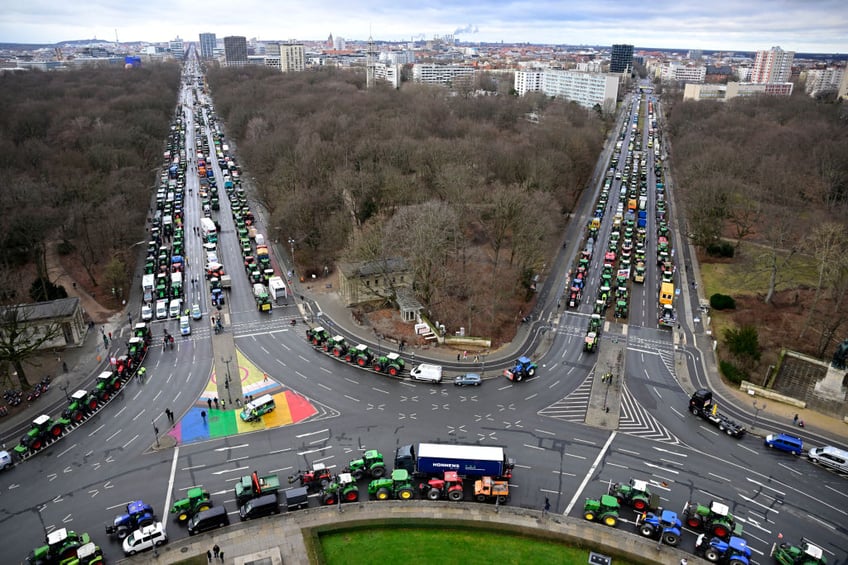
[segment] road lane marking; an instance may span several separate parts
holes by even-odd
[[[328,386],[324,384],[319,382],[318,385],[319,386],[329,391],[333,390]]]
[[[140,416],[147,410],[143,408],[136,416],[132,418],[132,421],[134,421],[140,417]],[[161,391],[160,392],[161,394]]]
[[[730,479],[727,478],[710,472],[710,473],[707,474],[710,475],[719,479],[720,480],[727,482],[731,482]]]
[[[567,506],[563,514],[565,516],[569,515],[571,511],[581,496],[583,491],[591,478],[594,474],[603,457],[605,456],[617,434],[618,433],[613,430],[590,468],[587,472],[577,490],[576,490],[572,499]]]
[[[348,377],[344,377],[344,381],[345,380],[352,383],[353,384],[359,384],[359,382],[355,380]]]
[[[324,447],[305,451],[296,453],[298,456],[312,454],[312,453],[316,453],[332,448],[332,446],[326,446]]]
[[[524,446],[533,449],[540,450],[544,451],[544,448],[537,446],[530,445],[525,443]]]
[[[217,475],[221,475],[229,473],[241,471],[249,468],[249,466],[244,466],[232,469],[227,469],[219,471],[213,472],[210,474]]]
[[[346,394],[344,396],[347,398],[356,402],[360,402],[360,400],[356,398]]]
[[[295,371],[295,373],[299,376],[304,379],[305,379],[309,378],[307,376],[303,374],[298,371]]]
[[[329,431],[328,427],[327,429],[318,430],[318,431],[301,434],[294,436],[297,438],[301,438],[319,434],[329,432]]]
[[[56,456],[58,458],[62,456],[76,447],[77,447],[77,444],[76,443],[72,445],[65,450],[60,453]]]
[[[137,433],[136,435],[122,446],[122,449],[124,449],[128,446],[139,437]]]
[[[390,394],[389,391],[384,390],[376,387],[371,387],[372,389],[378,392],[384,393],[384,394],[388,395]]]
[[[126,405],[125,407],[124,405],[113,417],[113,418],[117,418],[121,413],[127,409]]]
[[[331,373],[333,372],[326,368],[325,367],[319,366],[319,369],[327,373],[328,374],[333,374]]]
[[[534,429],[534,431],[544,434],[554,436],[557,435],[553,432],[548,431],[546,430],[538,429]]]
[[[116,436],[122,431],[120,429],[118,430],[106,439],[107,442],[114,438]]]

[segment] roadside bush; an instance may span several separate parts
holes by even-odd
[[[728,295],[724,295],[719,293],[715,293],[710,298],[710,306],[715,310],[735,309],[735,299]]]
[[[723,375],[730,381],[736,384],[740,384],[744,380],[748,380],[748,373],[744,370],[737,367],[732,363],[727,361],[720,361],[720,369]]]
[[[728,258],[734,257],[735,249],[729,242],[721,242],[719,243],[714,243],[707,246],[706,251],[710,256]]]
[[[755,326],[746,325],[737,329],[733,328],[728,328],[724,330],[724,338],[727,346],[730,352],[745,363],[745,358],[754,361],[759,361],[761,355],[758,340],[758,332]]]

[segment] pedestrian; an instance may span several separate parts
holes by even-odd
[[[224,410],[225,410],[226,403],[224,399],[221,399],[220,401],[221,405],[221,409]]]
[[[110,332],[112,331],[108,332],[108,337],[111,342],[112,338],[112,332]]]
[[[206,413],[205,411],[201,411],[201,417],[203,422],[205,423],[206,421]]]
[[[66,362],[64,361],[62,361],[62,364],[63,372],[66,373],[68,372],[68,367]]]
[[[263,373],[263,382],[267,382],[269,377],[267,373]]]
[[[224,554],[223,550],[221,550],[219,556],[222,563],[224,562]]]
[[[688,565],[688,560],[685,558],[681,558],[680,563],[680,565]]]
[[[794,416],[793,421],[793,425],[797,425],[799,419],[799,415],[796,413]]]
[[[207,404],[210,411],[212,408],[212,398],[207,398]]]
[[[252,402],[253,402],[253,396],[251,395],[249,395],[249,401]]]
[[[550,502],[548,497],[545,497],[544,511],[544,515],[547,515],[549,512],[551,507]]]
[[[208,562],[210,562],[211,564],[212,558],[212,552],[211,550],[207,550],[207,556]]]
[[[475,363],[478,363],[479,361],[479,355],[475,355],[474,360]]]
[[[463,351],[462,358],[463,360],[467,360],[467,351]]]
[[[461,358],[461,354],[459,353],[457,353],[457,362],[459,362]]]
[[[218,545],[216,544],[215,544],[212,551],[213,551],[213,554],[216,559],[219,557],[220,553],[220,549]]]
[[[217,397],[215,397],[214,400],[215,408],[218,409],[219,409],[219,401]]]

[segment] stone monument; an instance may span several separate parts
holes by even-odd
[[[846,367],[848,364],[848,338],[837,347],[825,378],[815,384],[815,394],[820,397],[829,400],[844,401],[846,397],[846,388],[842,385],[847,372]]]

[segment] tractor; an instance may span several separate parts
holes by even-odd
[[[134,531],[143,527],[151,525],[157,521],[152,507],[140,500],[130,502],[126,506],[126,513],[116,516],[112,525],[106,525],[106,534],[117,536],[118,540],[122,540]]]
[[[374,360],[372,368],[376,371],[379,372],[387,373],[392,376],[398,376],[404,369],[405,365],[405,361],[400,357],[398,353],[392,352],[384,356],[381,356]]]
[[[330,334],[325,329],[320,326],[316,328],[309,328],[306,332],[306,341],[316,346],[320,345],[326,341],[330,338]]]
[[[677,546],[680,541],[682,530],[682,524],[675,512],[668,510],[659,509],[657,513],[645,511],[638,516],[636,522],[636,526],[640,534],[646,537],[660,540],[661,542],[671,546]]]
[[[337,504],[341,499],[341,502],[355,502],[359,500],[359,489],[353,477],[350,473],[341,473],[333,479],[333,481],[322,489],[321,494],[321,500],[323,505],[332,505]]]
[[[361,367],[365,367],[371,364],[371,362],[374,356],[366,344],[360,344],[355,347],[348,349],[344,356],[345,361],[356,364]]]
[[[143,338],[139,337],[131,337],[127,343],[128,351],[128,356],[132,358],[135,364],[138,364],[143,358],[147,350],[149,342]]]
[[[430,478],[427,483],[419,483],[419,494],[431,500],[437,500],[445,498],[452,501],[460,501],[464,500],[463,482],[456,471],[444,471],[444,478]]]
[[[139,322],[141,323],[136,323],[133,329],[133,337],[138,337],[144,339],[145,343],[149,345],[152,339],[152,333],[150,327],[144,322]]]
[[[192,487],[186,493],[186,497],[175,501],[170,511],[172,514],[176,514],[177,519],[180,523],[184,523],[198,513],[210,509],[212,506],[211,495],[200,487]]]
[[[27,557],[27,562],[33,565],[46,565],[56,563],[65,563],[77,556],[77,550],[91,542],[88,533],[78,534],[65,528],[61,528],[52,532],[46,536],[45,545],[34,549]]]
[[[489,476],[485,476],[474,482],[474,494],[475,498],[478,502],[495,501],[499,504],[505,503],[509,497],[509,483],[505,480],[496,480]]]
[[[627,318],[628,314],[628,304],[626,300],[618,300],[616,304],[615,312],[614,314],[616,318]]]
[[[587,498],[584,506],[583,515],[586,520],[600,522],[605,525],[612,527],[616,526],[619,519],[619,515],[620,505],[615,497],[608,495],[602,495],[599,500]]]
[[[709,539],[706,534],[701,533],[698,537],[695,544],[694,553],[697,555],[702,556],[708,561],[714,563],[721,563],[729,565],[749,565],[751,553],[746,541],[739,537],[733,536],[726,541],[716,537]],[[786,561],[786,565],[798,563],[798,561]]]
[[[587,352],[595,352],[597,347],[598,339],[597,333],[593,331],[589,331],[584,340],[584,345],[583,349]]]
[[[592,314],[590,320],[589,325],[589,329],[588,331],[592,332],[596,332],[596,334],[600,334],[602,322],[601,321],[601,316],[597,314]]]
[[[119,389],[123,383],[123,380],[129,377],[129,374],[133,371],[140,360],[128,355],[122,355],[117,358],[113,367],[113,373],[117,376],[117,380],[113,384],[115,390]],[[140,341],[140,338],[132,338]]]
[[[43,414],[33,420],[30,430],[22,437],[19,445],[14,448],[15,453],[22,456],[29,452],[35,452],[44,447],[47,443],[60,437],[64,431],[65,427],[69,425],[72,421],[62,418],[54,421],[50,416]]]
[[[736,522],[730,513],[728,506],[717,501],[712,501],[709,506],[688,502],[683,513],[683,519],[687,526],[693,530],[706,532],[710,536],[719,538],[725,541],[732,535],[738,537],[742,534],[742,525]]]
[[[102,565],[104,562],[102,549],[93,542],[89,542],[77,548],[74,555],[62,561],[62,565]]]
[[[362,478],[367,474],[374,479],[382,478],[386,473],[386,471],[383,454],[376,450],[367,450],[360,459],[350,461],[349,465],[345,468],[343,472],[352,474],[354,478],[358,480]]]
[[[346,354],[348,347],[344,337],[340,335],[335,335],[337,336],[327,337],[323,342],[322,349],[327,352],[332,353],[334,357],[340,358]]]
[[[327,486],[332,481],[332,473],[327,469],[323,463],[315,463],[310,471],[302,471],[298,470],[296,474],[288,477],[289,484],[299,481],[301,486],[304,486],[313,491],[316,491]]]
[[[68,419],[73,422],[80,422],[85,415],[96,410],[99,403],[97,396],[84,390],[77,390],[70,396],[69,405],[62,413],[62,417]]]
[[[819,547],[814,545],[802,538],[800,545],[794,545],[787,543],[782,543],[779,545],[773,545],[771,553],[775,560],[782,565],[826,565],[827,561],[823,554],[823,550]]]
[[[526,356],[521,356],[516,362],[513,368],[504,371],[504,375],[509,379],[513,381],[518,382],[534,377],[539,366]]]
[[[376,500],[387,500],[391,498],[395,498],[403,500],[409,500],[413,498],[414,490],[407,471],[403,469],[395,469],[390,476],[374,480],[369,483],[368,489],[369,495],[373,496]]]
[[[610,485],[608,494],[613,496],[623,505],[625,504],[640,512],[658,508],[659,496],[650,492],[646,481],[631,478],[628,484],[614,483]]]
[[[114,393],[120,388],[121,381],[117,374],[110,371],[104,371],[97,377],[95,387],[92,391],[92,395],[96,396],[101,402],[105,402],[109,400]]]

